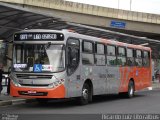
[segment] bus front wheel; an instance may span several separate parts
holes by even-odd
[[[78,103],[81,105],[85,105],[92,101],[92,91],[90,86],[86,83],[83,85],[81,96],[81,97],[78,98]]]

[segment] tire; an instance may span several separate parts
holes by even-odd
[[[129,81],[128,88],[128,92],[126,93],[126,97],[129,98],[135,97],[134,96],[135,89],[134,82],[133,81]]]
[[[81,105],[85,105],[89,103],[90,102],[92,102],[92,90],[90,86],[86,83],[83,85],[81,96],[81,97],[78,98],[78,103]]]

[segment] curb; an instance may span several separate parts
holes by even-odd
[[[0,101],[0,106],[14,105],[27,103],[31,103],[37,101],[34,99],[19,99],[15,100],[10,100],[4,101]]]
[[[150,90],[153,90],[153,87],[149,87],[146,89]]]
[[[160,83],[152,83],[152,85],[153,89],[157,89],[160,88]]]
[[[157,84],[152,84],[152,86],[150,87],[145,88],[144,91],[148,90],[146,91],[150,90],[149,91],[151,90],[160,89],[160,84],[159,83]],[[143,90],[142,89],[142,91],[143,91]]]

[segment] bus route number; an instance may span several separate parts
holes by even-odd
[[[45,39],[49,40],[53,40],[57,39],[57,35],[55,34],[21,34],[20,37],[21,40],[26,40],[30,39],[37,40],[45,40]]]

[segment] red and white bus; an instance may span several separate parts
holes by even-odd
[[[151,48],[138,45],[129,44],[107,39],[103,39],[76,33],[65,30],[58,31],[56,30],[46,30],[35,29],[31,30],[26,30],[15,33],[14,38],[13,60],[12,71],[10,76],[11,82],[11,96],[19,97],[36,98],[40,102],[44,102],[51,98],[53,99],[62,98],[77,98],[81,104],[86,104],[92,101],[92,96],[95,95],[118,93],[116,94],[122,93],[130,98],[134,96],[134,92],[145,88],[151,86]]]

